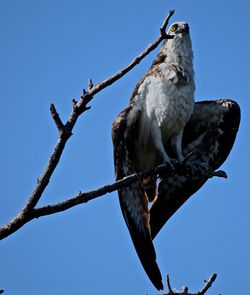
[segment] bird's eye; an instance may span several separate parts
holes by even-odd
[[[179,25],[176,24],[172,25],[172,26],[170,30],[171,32],[175,32],[178,27],[178,26]]]

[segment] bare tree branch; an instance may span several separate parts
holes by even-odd
[[[27,214],[21,216],[17,215],[11,222],[5,225],[7,230],[16,231],[16,226],[18,230],[20,223],[23,227],[23,225],[36,218],[45,216],[61,212],[69,209],[80,204],[86,203],[92,200],[104,195],[115,191],[121,188],[129,186],[136,181],[153,175],[160,175],[164,173],[165,177],[169,176],[173,173],[177,171],[183,175],[186,175],[186,165],[181,165],[174,170],[176,171],[172,171],[167,164],[162,164],[150,170],[138,173],[135,173],[115,182],[111,184],[105,185],[97,189],[87,192],[79,192],[76,196],[69,198],[64,201],[55,204],[47,205],[40,207],[31,209]],[[211,177],[221,177],[226,178],[226,173],[221,170],[216,171],[208,171],[204,176]],[[0,233],[0,239],[1,237],[1,231]],[[12,229],[7,229],[10,227]],[[18,219],[18,222],[15,220]]]
[[[43,171],[40,177],[38,177],[37,184],[24,206],[16,216],[4,226],[0,227],[0,239],[3,239],[16,231],[33,218],[31,214],[34,214],[34,209],[48,184],[53,173],[56,168],[68,140],[72,136],[72,131],[76,123],[79,116],[91,107],[86,106],[93,98],[96,94],[112,84],[121,78],[138,64],[145,57],[152,51],[165,39],[173,37],[166,34],[166,28],[170,19],[174,12],[170,10],[165,19],[161,28],[159,37],[151,44],[126,67],[122,69],[112,76],[100,83],[93,85],[93,84],[90,78],[88,85],[88,91],[83,90],[83,93],[79,101],[73,100],[72,110],[66,123],[67,124],[63,124],[58,113],[57,112],[55,107],[52,103],[50,110],[55,123],[59,131],[58,140],[50,157],[48,162]]]
[[[205,294],[207,290],[211,287],[213,283],[216,279],[217,278],[217,274],[214,273],[205,284],[205,286],[196,294],[194,295],[201,295]]]
[[[155,168],[147,171],[133,174],[115,182],[111,184],[105,185],[104,186],[89,192],[79,192],[76,196],[63,201],[56,204],[43,206],[43,207],[34,208],[30,216],[32,219],[61,212],[80,204],[86,203],[92,200],[104,195],[115,191],[122,188],[129,186],[133,183],[139,179],[142,179],[153,175],[157,175],[161,173],[167,173],[172,174],[167,165],[160,165]],[[225,178],[226,173],[220,169],[219,171],[209,172],[208,176],[212,178],[213,177],[221,177]],[[185,174],[184,170],[182,174]]]
[[[79,101],[78,107],[79,107],[80,111],[82,107],[87,105],[88,102],[92,99],[94,95],[112,84],[118,80],[126,74],[137,65],[152,51],[165,39],[171,39],[174,37],[166,34],[166,29],[170,19],[174,13],[174,10],[170,10],[167,16],[164,20],[163,24],[160,29],[160,34],[158,38],[153,42],[139,55],[126,67],[116,73],[102,82],[95,85],[93,85],[91,79],[90,79],[92,86],[86,94],[82,97],[82,101]]]
[[[51,104],[50,109],[51,115],[56,125],[59,132],[63,132],[65,126],[64,125],[62,122],[60,117],[56,110],[55,105],[53,104]]]
[[[169,276],[167,273],[167,287],[168,289],[166,294],[163,295],[167,295],[200,295],[204,295],[207,291],[212,285],[215,280],[216,280],[217,274],[214,273],[205,284],[205,285],[201,290],[196,293],[189,293],[188,291],[188,287],[184,287],[182,291],[173,291],[171,287],[170,282]]]
[[[167,291],[168,293],[166,294],[174,294],[174,292],[172,290],[170,282],[169,274],[167,274],[167,281],[166,279],[167,283],[167,286],[168,290]]]

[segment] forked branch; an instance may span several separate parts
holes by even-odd
[[[167,287],[168,289],[166,294],[163,295],[204,295],[207,291],[212,285],[215,280],[216,280],[217,276],[218,275],[214,273],[209,279],[208,281],[205,281],[205,285],[204,286],[201,290],[196,293],[190,293],[189,294],[188,287],[184,287],[182,291],[173,291],[171,287],[170,282],[169,275],[167,275]]]
[[[175,11],[169,11],[169,12],[165,19],[161,28],[159,37],[152,43],[126,67],[122,69],[107,79],[100,83],[94,84],[89,79],[88,87],[88,91],[83,90],[82,96],[79,101],[73,100],[72,110],[66,123],[64,125],[53,103],[50,109],[52,117],[56,125],[59,132],[58,136],[58,140],[50,157],[47,164],[42,173],[37,179],[37,183],[34,189],[23,208],[20,211],[13,219],[6,224],[0,227],[0,239],[3,239],[10,235],[22,227],[26,223],[36,217],[39,217],[34,215],[37,209],[34,209],[36,206],[49,182],[51,177],[55,170],[63,152],[68,139],[72,136],[72,131],[80,115],[91,107],[86,105],[92,100],[94,95],[95,95],[121,78],[131,70],[138,64],[165,39],[174,37],[167,35],[166,30],[169,20]]]
[[[81,204],[86,203],[92,200],[110,193],[122,188],[129,186],[133,183],[141,179],[146,178],[153,175],[159,175],[164,174],[166,178],[169,173],[169,177],[174,171],[170,170],[168,165],[163,164],[156,167],[147,171],[142,172],[133,174],[126,177],[111,184],[105,185],[97,189],[87,192],[79,192],[76,196],[69,198],[64,201],[58,203],[35,208],[31,209],[28,214],[24,215],[22,219],[22,225],[34,219],[64,211]],[[225,172],[221,170],[216,171],[209,171],[203,176],[211,178],[214,177],[219,177],[226,178],[227,176]],[[184,174],[185,176],[186,174],[185,166],[179,166],[174,170]],[[11,227],[11,230],[15,230],[16,225],[15,218],[13,223],[5,225]],[[19,218],[18,214],[16,218]],[[0,232],[0,238],[1,236],[1,230]]]

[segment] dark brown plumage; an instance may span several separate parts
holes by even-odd
[[[207,181],[209,172],[217,169],[221,166],[228,156],[234,143],[240,122],[240,109],[237,103],[231,100],[217,100],[213,101],[208,101],[196,102],[193,114],[184,131],[183,148],[186,158],[185,166],[189,167],[194,170],[189,174],[176,171],[173,176],[162,178],[159,184],[157,198],[155,199],[150,211],[150,217],[151,235],[153,239],[167,221],[185,202],[192,195]],[[197,141],[197,146],[192,145],[197,139],[202,136],[201,141]]]
[[[208,101],[196,102],[193,115],[184,130],[183,145],[184,163],[178,168],[174,172],[171,176],[166,176],[162,175],[158,187],[156,187],[156,178],[154,177],[133,183],[130,187],[119,189],[119,196],[122,212],[138,255],[147,274],[154,285],[158,289],[162,289],[161,275],[156,262],[156,255],[152,241],[165,223],[185,202],[193,194],[208,180],[210,172],[218,169],[228,156],[234,143],[239,126],[240,120],[240,109],[237,103],[231,100],[216,100]],[[137,146],[138,129],[140,114],[138,114],[137,118],[133,123],[128,125],[128,117],[132,107],[130,104],[126,109],[119,114],[113,123],[112,134],[114,149],[114,159],[116,179],[121,179],[133,173],[142,171],[148,168],[147,163],[142,167],[143,156]],[[165,147],[169,154],[174,157],[173,153],[167,144]],[[161,157],[155,159],[155,166],[161,164]],[[148,203],[153,200],[153,204],[149,212]]]

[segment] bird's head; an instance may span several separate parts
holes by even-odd
[[[193,57],[192,48],[192,44],[189,31],[189,25],[185,22],[174,22],[170,27],[167,34],[174,37],[174,38],[170,39],[166,39],[164,43],[163,44],[161,51],[171,58],[175,58],[175,56],[182,56]]]
[[[169,35],[176,37],[179,36],[177,37],[182,37],[186,35],[189,35],[189,25],[187,23],[183,22],[176,22],[172,24],[168,32]]]

